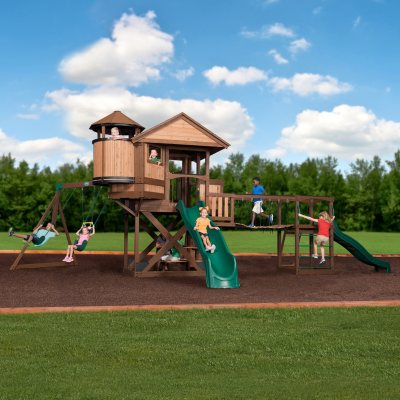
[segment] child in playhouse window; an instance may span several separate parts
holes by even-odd
[[[157,164],[157,165],[161,165],[161,160],[158,154],[158,153],[157,149],[151,149],[150,154],[148,159],[150,163]]]

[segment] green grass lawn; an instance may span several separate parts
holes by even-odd
[[[6,399],[191,399],[383,399],[387,400],[400,398],[400,343],[398,335],[400,328],[399,308],[345,308],[341,309],[265,310],[192,310],[188,311],[36,314],[0,316],[0,399]]]
[[[249,252],[264,253],[276,253],[276,232],[247,231],[231,231],[227,230],[223,232],[227,242],[232,252],[237,253]],[[400,244],[400,233],[353,232],[345,232],[357,240],[372,253],[385,254],[396,254],[400,253],[399,242]],[[98,250],[119,251],[123,250],[123,233],[97,233],[91,240],[86,250]],[[0,233],[0,250],[17,250],[21,248],[22,241],[14,238],[9,238],[5,232]],[[66,248],[66,239],[62,234],[61,236],[51,240],[42,249],[50,250],[55,249],[61,250]],[[146,247],[149,242],[149,235],[142,233],[140,243],[142,249]],[[335,244],[335,254],[347,254],[348,252],[338,244]],[[290,252],[294,248],[288,244],[293,242],[293,238],[289,238],[285,251]],[[130,248],[133,249],[133,239],[134,235],[130,233]],[[308,243],[306,238],[302,239],[303,244]]]

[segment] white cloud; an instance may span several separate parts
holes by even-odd
[[[241,35],[247,38],[252,38],[265,39],[270,38],[274,36],[279,36],[289,38],[296,36],[293,30],[287,27],[281,23],[275,23],[275,24],[264,26],[260,29],[255,31],[250,31],[244,28],[241,30]]]
[[[181,112],[185,112],[232,145],[233,150],[238,150],[239,146],[243,145],[254,132],[254,125],[246,110],[239,102],[222,100],[198,100],[188,99],[176,100],[165,98],[158,98],[147,96],[139,96],[124,88],[110,87],[104,87],[80,92],[76,92],[65,90],[60,90],[47,93],[51,111],[58,110],[62,112],[66,119],[66,129],[75,136],[90,139],[95,138],[95,133],[88,129],[90,124],[94,122],[115,110],[119,110],[135,120],[142,125],[148,128],[165,120]]]
[[[338,79],[328,75],[324,76],[318,74],[304,73],[298,73],[290,78],[272,77],[268,82],[274,91],[290,91],[301,96],[305,96],[315,94],[326,96],[334,95],[347,92],[352,90],[352,86],[347,83],[338,81]]]
[[[300,51],[304,51],[308,50],[311,46],[311,43],[304,38],[299,38],[301,39],[297,39],[291,42],[289,48],[289,52],[293,55],[297,54]]]
[[[253,67],[240,67],[235,70],[229,70],[228,68],[219,66],[215,66],[210,69],[203,72],[203,74],[212,84],[217,85],[223,82],[228,86],[239,85],[244,85],[255,82],[260,81],[267,81],[267,74],[263,70]]]
[[[118,84],[132,86],[137,86],[150,80],[160,79],[160,66],[165,63],[170,62],[174,52],[173,36],[161,31],[155,20],[156,14],[150,10],[143,18],[134,14],[123,14],[113,27],[111,38],[102,38],[87,48],[63,59],[59,66],[59,71],[66,80],[89,85],[114,85]]]
[[[18,162],[24,160],[31,164],[38,163],[49,166],[54,167],[66,162],[75,162],[78,158],[85,162],[90,161],[91,157],[85,149],[83,145],[64,139],[57,137],[42,139],[35,139],[22,141],[8,135],[0,128],[0,155],[6,155],[10,153]]]
[[[181,82],[183,82],[188,78],[192,76],[193,76],[195,71],[193,67],[190,67],[186,69],[177,70],[173,75],[175,78]]]
[[[297,115],[295,123],[291,126],[287,127],[282,130],[280,139],[276,142],[276,147],[268,150],[267,154],[271,157],[281,157],[287,154],[300,154],[312,157],[324,157],[330,155],[344,161],[353,161],[358,158],[370,159],[375,155],[382,157],[390,157],[396,149],[400,147],[400,122],[391,121],[379,118],[371,111],[362,106],[353,106],[342,104],[328,111],[305,110]]]
[[[358,17],[354,20],[353,24],[353,28],[356,29],[360,24],[362,19],[361,16],[356,16]]]
[[[19,113],[18,115],[17,113],[17,118],[25,120],[38,120],[40,119],[40,115],[35,113]]]
[[[287,64],[290,62],[282,56],[276,49],[272,49],[267,53],[270,55],[271,55],[275,62],[280,65]]]
[[[275,36],[291,37],[295,36],[294,32],[289,28],[285,27],[282,23],[276,23],[272,25],[271,25],[267,28],[266,33],[267,35],[272,36],[277,35]]]

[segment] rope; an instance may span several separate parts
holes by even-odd
[[[94,220],[94,225],[95,227],[100,217],[103,213],[107,207],[108,203],[108,201],[106,201],[103,206],[98,215],[95,221]]]
[[[90,216],[90,221],[94,222],[93,221],[95,207],[97,203],[98,198],[101,192],[101,190],[96,187],[95,186],[94,193],[94,197],[93,197],[91,202],[91,206],[89,209],[89,211],[87,217],[83,219],[83,222],[88,221],[88,220]],[[83,204],[82,205],[83,207]]]
[[[81,191],[81,218],[83,222],[85,220],[84,215],[84,189],[82,186]]]
[[[63,205],[63,210],[65,210],[72,196],[76,191],[76,188],[73,188],[73,189],[68,195],[64,203],[62,203]]]

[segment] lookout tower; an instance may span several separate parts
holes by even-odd
[[[114,112],[94,123],[89,128],[97,133],[97,139],[93,140],[93,151],[94,171],[93,184],[110,184],[123,183],[125,184],[134,183],[134,151],[131,140],[136,135],[138,135],[145,128],[119,111]],[[112,138],[111,131],[113,128],[118,130],[118,140],[109,140]]]

